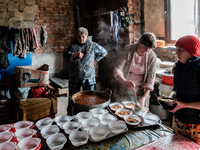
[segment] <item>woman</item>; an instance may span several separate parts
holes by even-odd
[[[177,51],[176,53],[179,59],[174,69],[174,89],[170,95],[175,97],[174,103],[178,103],[176,107],[169,112],[174,112],[173,124],[172,122],[172,127],[175,131],[176,132],[180,133],[196,142],[198,144],[200,144],[200,40],[196,37],[191,35],[187,35],[182,37],[178,39],[175,45],[177,47]]]
[[[72,45],[72,46],[68,48],[67,52],[64,55],[64,60],[70,62],[69,71],[69,97],[76,93],[77,92],[79,92],[81,87],[85,90],[94,90],[94,85],[96,84],[95,75],[95,68],[94,64],[96,61],[100,61],[101,59],[107,55],[107,51],[102,47],[96,43],[89,40],[88,37],[88,31],[85,27],[81,27],[76,30],[75,34],[77,39],[77,42]],[[69,99],[68,109],[68,115],[72,115],[72,108],[73,104],[72,100]]]
[[[138,43],[136,44],[132,44],[128,45],[123,49],[121,54],[120,55],[119,61],[114,69],[114,76],[120,83],[124,85],[125,86],[120,86],[115,92],[115,101],[133,100],[133,97],[137,99],[139,99],[139,103],[143,106],[149,107],[149,92],[153,90],[154,86],[154,83],[156,75],[156,71],[157,57],[153,50],[151,49],[156,47],[156,38],[154,34],[152,33],[144,33],[140,38]],[[135,90],[136,88],[136,92],[134,92]]]

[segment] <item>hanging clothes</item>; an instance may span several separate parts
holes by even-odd
[[[0,26],[0,69],[5,69],[9,67],[10,65],[7,54],[9,52],[11,52],[11,49],[9,41],[9,27]]]
[[[119,24],[118,14],[118,10],[114,10],[116,11],[110,11],[110,36],[111,36],[115,39],[116,43],[116,51],[118,51],[118,38]]]
[[[39,28],[35,27],[37,28],[30,28],[32,36],[33,44],[33,50],[39,48],[39,46],[37,38],[37,29]]]

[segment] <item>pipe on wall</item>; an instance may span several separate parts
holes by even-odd
[[[77,4],[75,7],[75,16],[76,24],[76,28],[77,30],[80,26],[81,27],[80,17],[79,6]]]

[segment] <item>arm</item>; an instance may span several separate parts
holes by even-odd
[[[200,102],[195,102],[187,103],[181,102],[177,100],[175,100],[173,101],[178,104],[177,105],[174,109],[168,111],[174,113],[178,110],[184,108],[189,108],[196,109],[200,110]]]
[[[95,43],[94,47],[95,57],[95,61],[99,61],[107,55],[107,51],[102,47],[96,43]]]
[[[84,55],[84,54],[80,52],[76,53],[74,52],[72,46],[70,46],[64,54],[63,57],[65,61],[69,61],[73,62],[77,59],[79,58],[80,60]]]
[[[139,101],[142,106],[145,106],[145,104],[147,97],[149,94],[151,90],[147,88],[146,88],[143,95]]]
[[[126,80],[123,75],[124,74],[118,74],[116,77],[116,79],[120,81],[125,87],[132,89],[134,89],[136,85],[135,84],[134,82],[130,80]]]

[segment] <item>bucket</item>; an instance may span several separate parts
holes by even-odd
[[[169,120],[173,118],[173,113],[169,112],[168,110],[164,109],[159,105],[156,105],[150,104],[150,112],[152,112],[154,114],[158,115],[161,120]]]

